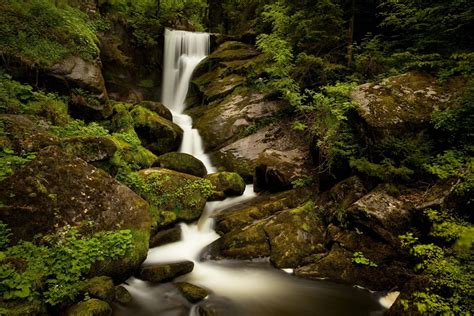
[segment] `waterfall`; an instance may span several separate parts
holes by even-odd
[[[165,36],[164,69],[163,75],[162,96],[162,103],[172,111],[174,120],[184,131],[182,144],[179,151],[190,154],[201,160],[204,164],[209,173],[215,172],[215,168],[212,165],[209,158],[205,153],[201,138],[198,131],[192,128],[192,118],[182,112],[186,109],[185,102],[192,74],[197,65],[209,54],[210,38],[208,33],[200,33],[165,29]]]
[[[280,270],[273,268],[268,261],[200,261],[200,254],[205,247],[220,237],[213,229],[213,219],[209,217],[216,210],[221,210],[255,197],[252,185],[247,185],[244,194],[238,197],[228,198],[224,201],[208,202],[199,222],[191,224],[181,223],[182,235],[180,241],[150,249],[145,264],[167,263],[188,260],[192,260],[195,264],[192,272],[181,277],[176,281],[185,281],[208,289],[212,294],[203,301],[225,308],[217,311],[219,315],[239,316],[248,315],[270,316],[279,315],[313,315],[317,314],[332,315],[367,315],[368,310],[377,311],[373,315],[381,315],[380,308],[371,294],[365,291],[326,282],[316,282],[295,278]],[[165,30],[165,53],[162,102],[173,112],[173,120],[184,130],[183,143],[179,151],[193,155],[204,163],[209,173],[216,171],[204,151],[198,131],[192,128],[192,118],[184,114],[186,95],[193,70],[209,54],[209,35],[204,33],[193,33],[181,31]],[[197,306],[186,301],[170,283],[153,284],[131,277],[124,285],[132,294],[134,302],[131,306],[115,306],[114,315],[146,316],[151,315],[198,315]]]

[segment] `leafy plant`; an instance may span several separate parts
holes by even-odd
[[[374,267],[378,267],[378,266],[374,261],[373,263],[370,259],[366,258],[362,252],[355,252],[353,253],[352,262],[355,264],[363,266]]]
[[[38,243],[22,241],[17,245],[6,249],[4,253],[5,257],[0,267],[0,298],[5,301],[20,299],[29,300],[37,298],[41,298],[47,303],[54,306],[62,302],[67,298],[72,299],[78,294],[80,281],[84,279],[94,263],[106,260],[113,260],[124,256],[132,246],[132,236],[130,230],[100,232],[90,236],[83,236],[75,229],[71,228],[59,234],[46,236]],[[23,268],[19,268],[14,262],[22,263]]]

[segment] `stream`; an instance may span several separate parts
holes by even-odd
[[[212,214],[255,197],[252,185],[247,185],[243,195],[216,202],[208,202],[199,221],[192,224],[180,223],[182,230],[181,241],[150,249],[144,265],[192,260],[195,264],[194,269],[190,274],[179,277],[175,281],[185,281],[207,289],[211,294],[200,303],[193,305],[186,300],[171,282],[158,284],[143,281],[133,277],[127,280],[124,285],[133,296],[133,303],[128,306],[114,305],[114,315],[131,315],[135,316],[150,315],[200,315],[199,306],[204,306],[215,315],[235,316],[252,315],[260,316],[297,315],[382,315],[389,305],[381,293],[372,292],[355,286],[342,285],[323,280],[312,281],[293,277],[291,269],[281,270],[274,268],[267,259],[248,261],[235,260],[201,261],[200,255],[204,248],[220,237],[213,229]],[[192,128],[192,118],[182,113],[185,109],[185,99],[193,70],[209,53],[209,34],[169,30],[165,31],[165,53],[162,102],[173,112],[173,120],[185,131],[180,151],[194,156],[204,163],[209,173],[217,172],[209,157],[205,153],[198,130]]]

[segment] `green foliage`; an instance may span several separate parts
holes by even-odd
[[[457,220],[445,212],[430,210],[424,211],[432,225],[430,231],[429,236],[441,244],[441,246],[434,243],[420,243],[419,238],[410,233],[400,236],[402,247],[408,250],[410,254],[416,261],[415,269],[419,273],[423,273],[429,277],[429,286],[412,294],[410,304],[414,304],[420,313],[446,313],[465,314],[471,312],[474,306],[472,294],[474,290],[472,272],[472,247],[474,240],[474,229],[470,224]],[[408,302],[404,300],[401,304],[408,308]]]
[[[308,175],[302,175],[304,176],[299,177],[293,181],[292,180],[292,184],[293,188],[301,188],[309,186],[313,184],[314,182],[314,180],[312,176]]]
[[[73,137],[78,136],[82,137],[103,136],[109,135],[109,131],[97,123],[93,122],[88,124],[84,123],[84,121],[74,119],[70,119],[70,120],[66,125],[60,126],[51,126],[49,131],[60,137]]]
[[[2,148],[0,151],[0,181],[12,175],[14,171],[20,168],[24,165],[36,158],[36,153],[32,152],[27,153],[18,155],[12,150],[8,148]]]
[[[31,1],[19,0],[7,0],[0,3],[0,18],[2,25],[0,32],[0,50],[6,53],[28,61],[33,64],[38,64],[49,66],[70,55],[78,55],[87,60],[94,60],[99,54],[98,41],[94,24],[85,13],[63,2],[57,5],[57,1],[51,0],[35,0]]]
[[[3,251],[8,245],[10,241],[11,231],[6,224],[4,224],[1,220],[0,223],[0,251]],[[2,259],[2,255],[0,253],[0,260]]]
[[[62,124],[66,123],[68,119],[67,108],[67,101],[65,98],[52,93],[45,93],[41,91],[34,91],[31,86],[22,84],[16,81],[12,80],[10,76],[0,71],[0,112],[14,114],[24,114],[37,115],[45,118],[54,124]]]
[[[353,255],[352,259],[352,263],[356,264],[357,265],[372,267],[378,267],[378,266],[374,261],[373,263],[370,259],[366,258],[362,252],[354,252]]]
[[[94,263],[107,260],[112,260],[122,257],[132,246],[132,232],[128,230],[100,232],[90,236],[83,236],[75,229],[69,229],[57,234],[45,236],[41,241],[37,243],[22,241],[17,245],[6,249],[4,253],[5,257],[0,268],[0,298],[5,301],[18,299],[29,300],[41,298],[47,303],[54,306],[62,302],[67,298],[72,299],[78,294],[80,282],[87,274]],[[22,262],[23,268],[19,268],[14,262]]]

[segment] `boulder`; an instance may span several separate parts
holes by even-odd
[[[419,126],[430,122],[432,113],[436,109],[443,110],[453,105],[455,100],[460,94],[464,85],[463,81],[459,78],[450,79],[446,84],[440,85],[434,76],[427,74],[414,72],[410,72],[400,75],[386,78],[379,82],[364,84],[358,87],[352,92],[351,97],[358,105],[358,111],[360,115],[368,125],[375,130],[382,130],[396,132],[402,132],[406,131],[408,127]]]
[[[201,301],[209,295],[208,291],[202,288],[192,284],[184,282],[177,282],[179,283],[174,283],[174,284],[182,294],[190,303],[194,304],[200,301]]]
[[[225,196],[237,196],[242,195],[245,190],[245,182],[239,174],[232,172],[218,172],[216,173],[210,174],[204,177],[205,179],[209,180],[214,187],[216,191],[224,192]]]
[[[142,101],[138,104],[147,109],[156,113],[160,116],[170,121],[174,120],[173,119],[173,116],[171,112],[166,106],[159,102],[153,101]]]
[[[292,182],[305,175],[304,160],[301,159],[301,152],[297,149],[286,151],[282,151],[271,149],[267,149],[259,155],[256,162],[256,165],[254,181],[254,188],[256,192],[267,190],[271,192],[276,192],[286,190],[292,188]]]
[[[295,275],[303,278],[316,279],[327,278],[332,281],[349,284],[356,284],[374,290],[389,290],[403,284],[409,277],[406,267],[397,262],[393,262],[387,265],[383,265],[377,262],[373,262],[378,266],[362,265],[358,265],[353,262],[354,253],[345,249],[338,244],[334,244],[330,251],[325,255],[321,255],[316,262],[311,264],[300,267],[295,270]]]
[[[396,247],[400,244],[398,236],[406,232],[412,220],[412,216],[406,204],[390,195],[381,187],[379,186],[357,201],[348,208],[346,212],[347,220],[351,224],[364,230],[370,231],[371,233],[376,235],[387,243]]]
[[[183,153],[172,152],[159,156],[153,165],[155,167],[165,168],[192,175],[199,177],[203,177],[207,174],[207,170],[203,163],[198,159],[189,154]]]
[[[181,240],[181,226],[177,226],[172,228],[160,231],[154,235],[150,238],[150,248],[161,246],[170,243],[176,242]]]
[[[112,315],[112,309],[108,303],[97,299],[90,299],[85,301],[84,301],[74,305],[67,309],[65,314],[68,316],[108,316]]]
[[[200,132],[207,150],[214,150],[222,147],[244,136],[246,130],[251,128],[263,120],[268,120],[284,107],[282,102],[272,101],[265,100],[263,94],[243,93],[235,93],[221,100],[217,105],[203,109],[199,108],[190,112],[194,119],[194,125]]]
[[[87,293],[90,297],[99,299],[110,303],[114,300],[115,294],[115,290],[113,280],[109,277],[103,276],[98,277],[94,277],[83,282],[80,288],[80,293]]]
[[[18,154],[22,154],[28,152],[38,151],[43,148],[52,145],[57,145],[59,142],[58,138],[48,132],[48,123],[42,122],[25,115],[18,115],[0,114],[0,127],[2,132],[0,136],[0,145],[4,148],[9,148],[13,150]]]
[[[123,305],[130,304],[133,300],[133,298],[129,291],[123,286],[120,285],[120,286],[115,287],[115,301],[121,304],[125,304]]]
[[[311,254],[324,252],[323,242],[324,238],[324,228],[318,215],[314,210],[314,205],[310,202],[293,209],[283,211],[267,218],[259,220],[240,229],[236,229],[222,236],[214,245],[218,250],[219,254],[225,257],[244,259],[248,259],[269,256],[273,264],[280,268],[294,268],[302,264],[305,258]]]
[[[143,280],[152,282],[157,283],[170,280],[174,278],[191,272],[194,267],[194,263],[190,261],[183,261],[183,262],[163,264],[158,264],[150,265],[142,267],[138,275],[139,278]]]
[[[133,120],[134,128],[144,146],[145,147],[157,155],[161,155],[178,149],[181,143],[183,135],[183,130],[176,124],[141,106],[136,106],[130,113]]]
[[[72,137],[66,138],[61,140],[61,145],[65,152],[69,153],[78,157],[82,159],[87,162],[94,162],[98,161],[111,159],[118,149],[118,146],[108,137],[102,136],[97,137]]]
[[[151,225],[151,220],[148,203],[141,198],[128,188],[121,184],[101,170],[90,165],[81,159],[66,153],[56,147],[47,147],[39,152],[35,160],[26,165],[11,176],[0,182],[0,199],[1,203],[0,214],[3,222],[7,224],[12,230],[12,239],[14,243],[21,239],[30,240],[37,234],[44,234],[56,232],[66,225],[74,227],[85,228],[83,233],[90,234],[101,231],[113,231],[119,229],[131,229],[133,237],[133,247],[124,257],[112,262],[103,262],[95,268],[95,275],[107,275],[119,277],[134,269],[138,268],[146,256],[148,248],[149,232]]]
[[[2,315],[9,316],[46,316],[50,314],[47,309],[46,304],[39,300],[35,299],[31,301],[0,301],[0,311],[2,311]]]
[[[246,137],[240,139],[220,149],[211,155],[216,164],[221,165],[230,171],[238,172],[245,180],[250,180],[254,179],[255,169],[259,164],[259,157],[262,157],[262,166],[271,162],[275,166],[279,164],[284,167],[284,174],[289,175],[311,174],[310,167],[309,154],[307,146],[302,140],[301,136],[290,128],[284,128],[279,124],[271,124]],[[272,151],[269,151],[267,155],[260,156],[267,150],[273,150],[275,154],[272,159],[264,159],[268,155],[272,156]],[[267,179],[263,178],[264,183],[271,178],[275,172],[269,169]],[[284,187],[288,187],[286,184],[286,180],[283,176]],[[274,171],[276,167],[270,167]],[[267,175],[266,171],[262,174]],[[262,170],[268,169],[268,166]]]
[[[77,86],[99,94],[106,94],[104,79],[102,75],[101,68],[97,63],[86,61],[77,56],[71,56],[52,66],[48,74],[63,81],[68,82],[67,86]]]
[[[297,189],[275,194],[262,194],[251,200],[231,207],[223,210],[214,216],[216,223],[216,231],[222,235],[234,230],[240,229],[257,221],[268,217],[284,210],[295,208],[304,203],[309,199],[311,195],[309,191],[304,189]]]
[[[207,199],[212,193],[212,187],[209,181],[198,177],[162,168],[152,168],[139,171],[138,176],[144,181],[145,185],[151,188],[142,194],[147,201],[158,210],[163,210],[175,212],[177,219],[190,220],[194,220],[200,217],[206,203]]]

